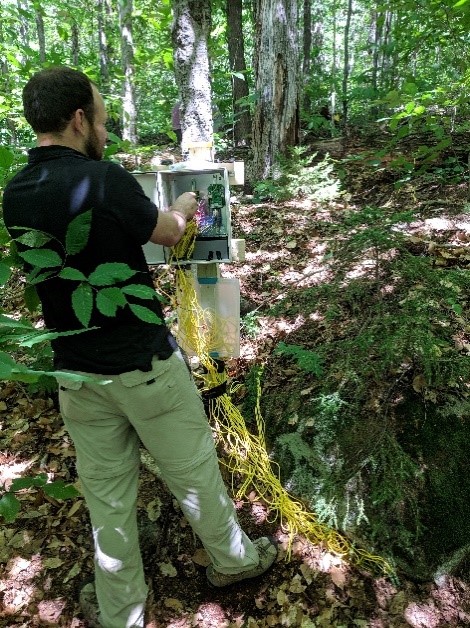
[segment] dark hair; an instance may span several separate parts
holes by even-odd
[[[26,119],[36,133],[59,133],[65,129],[77,109],[82,109],[88,122],[93,123],[94,119],[94,101],[92,83],[84,73],[67,67],[59,66],[54,66],[39,72],[30,79],[23,90],[23,106]]]

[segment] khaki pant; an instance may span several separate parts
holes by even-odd
[[[62,416],[77,451],[77,468],[90,514],[95,544],[95,582],[100,611],[100,620],[104,628],[140,628],[144,626],[144,610],[147,593],[138,541],[136,506],[140,460],[139,447],[140,441],[155,459],[165,482],[178,501],[188,521],[201,540],[217,570],[229,574],[249,569],[258,563],[258,552],[240,527],[233,504],[227,493],[220,474],[212,436],[199,395],[180,354],[176,352],[166,361],[154,359],[152,372],[134,371],[112,376],[92,375],[97,379],[112,379],[111,383],[68,382],[59,377],[60,390],[59,395]]]

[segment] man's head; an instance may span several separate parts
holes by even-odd
[[[72,147],[97,160],[102,158],[103,150],[107,137],[105,126],[106,120],[106,113],[103,100],[95,86],[85,74],[67,67],[57,66],[40,71],[31,78],[23,90],[23,101],[25,117],[40,139],[40,144],[45,145],[55,143]]]

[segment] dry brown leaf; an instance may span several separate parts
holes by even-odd
[[[211,563],[211,561],[208,554],[207,554],[206,550],[200,548],[196,550],[196,551],[191,558],[194,563],[201,566],[206,567]]]
[[[345,571],[338,567],[332,566],[330,570],[330,575],[333,582],[338,588],[343,589],[345,585],[346,581],[346,575]]]
[[[182,602],[175,598],[166,598],[164,601],[164,605],[166,608],[170,608],[176,610],[182,610],[183,606]]]

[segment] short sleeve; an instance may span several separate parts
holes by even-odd
[[[145,194],[141,186],[135,178],[122,167],[116,164],[109,164],[106,177],[105,196],[106,204],[130,236],[142,245],[148,242],[157,223],[158,217],[158,210],[156,206]]]

